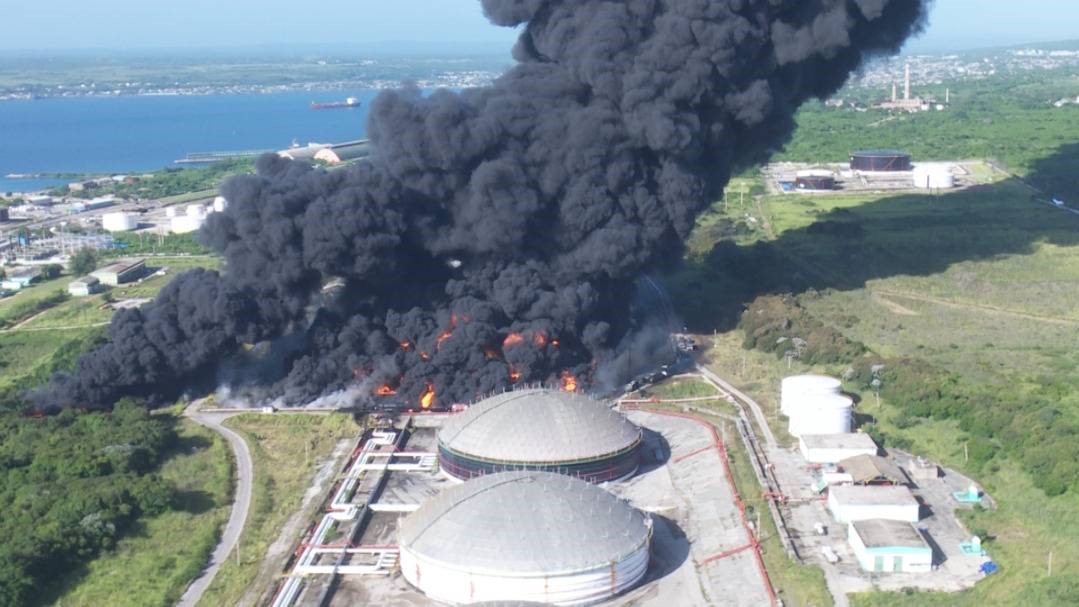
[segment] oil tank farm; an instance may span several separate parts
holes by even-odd
[[[512,470],[533,470],[554,472],[597,483],[622,479],[634,474],[640,462],[642,430],[606,404],[581,394],[547,389],[528,389],[499,394],[481,401],[445,421],[438,434],[438,456],[442,470],[454,478],[465,480],[491,473]]]
[[[795,188],[799,190],[812,191],[823,191],[834,190],[836,187],[836,179],[835,175],[831,170],[823,169],[811,169],[798,171],[795,180]]]
[[[941,189],[950,189],[955,187],[955,177],[948,166],[940,165],[922,165],[920,164],[913,169],[913,184],[915,188],[932,190]]]
[[[433,600],[457,605],[496,602],[583,605],[598,603],[634,587],[647,572],[653,521],[646,515],[596,485],[563,475],[534,471],[513,471],[486,475],[448,488],[401,521],[398,533],[401,571],[406,580]]]
[[[810,374],[785,377],[781,382],[781,412],[789,417],[792,413],[793,408],[797,406],[803,399],[818,395],[834,395],[840,393],[842,383],[839,379],[827,376]]]
[[[879,149],[881,150],[863,150],[852,153],[850,157],[850,169],[855,171],[874,172],[900,172],[913,170],[911,156],[904,152],[897,150]]]

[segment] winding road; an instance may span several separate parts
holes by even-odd
[[[197,423],[218,433],[227,440],[233,453],[236,464],[236,483],[232,510],[219,542],[212,554],[209,562],[198,577],[194,579],[178,602],[177,607],[194,607],[212,582],[222,564],[237,546],[247,518],[250,506],[252,493],[253,465],[248,446],[241,436],[223,425],[225,420],[238,414],[237,412],[218,413],[198,411],[197,407],[200,403],[196,402],[185,408],[184,415]]]

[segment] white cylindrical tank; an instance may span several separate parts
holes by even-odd
[[[196,204],[191,204],[186,207],[186,212],[187,216],[192,217],[203,217],[206,213],[206,207],[202,205]]]
[[[838,395],[842,385],[840,380],[835,378],[821,375],[799,375],[784,378],[781,383],[781,411],[788,416],[797,408],[801,401],[817,396]]]
[[[228,201],[222,196],[217,196],[214,200],[212,208],[214,212],[224,212],[228,205]]]
[[[918,165],[913,172],[913,183],[916,188],[923,189],[949,189],[955,187],[955,178],[948,167],[936,165]]]
[[[111,232],[131,231],[138,227],[138,218],[132,214],[119,212],[107,213],[102,216],[102,226],[104,230]]]
[[[171,219],[177,216],[177,209],[174,205],[166,208],[165,212],[166,218]]]
[[[845,434],[851,432],[853,416],[853,402],[851,398],[841,394],[828,395],[807,399],[801,403],[798,409],[790,417],[788,432],[793,436],[798,437],[811,434]]]
[[[200,229],[205,220],[205,217],[199,216],[177,216],[170,219],[170,229],[172,233],[179,234],[194,232]]]

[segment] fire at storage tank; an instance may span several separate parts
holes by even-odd
[[[637,585],[648,569],[652,519],[622,500],[596,486],[574,478],[546,472],[518,471],[491,474],[448,488],[402,521],[398,533],[401,571],[406,580],[433,600],[454,604],[472,604],[490,602],[537,603],[559,605],[584,605],[602,602]]]
[[[638,469],[643,431],[607,404],[578,393],[544,389],[528,389],[499,394],[476,403],[462,413],[447,420],[439,431],[438,445],[440,465],[447,474],[462,480],[506,470],[543,470],[574,476],[590,482],[604,482],[630,477]]]

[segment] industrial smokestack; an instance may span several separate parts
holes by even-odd
[[[911,75],[910,64],[908,61],[905,66],[905,76],[904,99],[909,101],[911,97]]]
[[[925,18],[924,0],[758,0],[707,2],[696,0],[483,0],[483,10],[494,24],[522,29],[514,54],[519,63],[488,88],[426,95],[415,88],[384,92],[373,102],[368,131],[374,145],[370,160],[346,170],[328,172],[276,157],[260,158],[257,176],[236,177],[222,187],[229,208],[210,217],[200,237],[225,257],[224,274],[199,270],[177,277],[150,306],[118,313],[109,328],[110,343],[80,359],[73,375],[58,377],[34,398],[40,407],[107,406],[123,394],[167,398],[195,386],[215,385],[218,364],[250,344],[287,335],[288,352],[279,375],[263,378],[265,394],[296,404],[347,385],[408,406],[443,406],[518,383],[545,382],[587,387],[635,329],[629,313],[636,276],[677,262],[697,214],[721,196],[731,174],[764,161],[790,138],[797,108],[810,98],[829,98],[869,56],[895,52]]]

